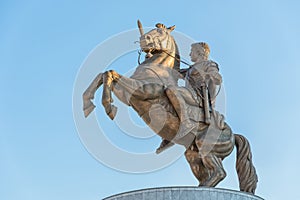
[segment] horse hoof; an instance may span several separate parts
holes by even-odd
[[[88,117],[91,112],[93,111],[96,106],[90,101],[86,103],[84,103],[84,110],[83,108],[84,112],[84,116],[87,117]]]
[[[115,117],[117,112],[117,107],[113,105],[111,106],[111,110],[108,114],[108,115],[112,121]]]

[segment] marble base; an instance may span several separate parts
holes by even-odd
[[[133,191],[123,193],[114,195],[103,199],[105,200],[263,200],[262,198],[248,193],[237,191],[225,189],[216,188],[198,187],[164,187],[160,188],[152,188]]]

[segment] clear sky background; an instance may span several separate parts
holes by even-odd
[[[90,155],[81,142],[77,133],[72,114],[72,95],[74,82],[81,65],[93,48],[111,36],[136,27],[136,20],[140,18],[145,26],[153,26],[158,22],[177,26],[176,30],[184,33],[199,41],[207,41],[211,47],[211,57],[219,63],[226,90],[227,106],[227,121],[236,133],[241,133],[249,139],[252,148],[254,161],[259,177],[258,187],[256,194],[267,199],[299,199],[299,174],[300,158],[299,154],[300,66],[299,54],[300,50],[300,12],[300,2],[295,0],[277,1],[278,0],[226,1],[103,1],[0,1],[0,89],[1,93],[0,106],[0,199],[7,200],[21,199],[26,200],[66,200],[97,200],[113,194],[142,188],[181,185],[194,186],[198,184],[193,176],[187,163],[183,157],[171,165],[158,171],[144,174],[134,174],[119,172],[101,164]],[[238,190],[238,182],[235,170],[235,150],[225,161],[225,166],[228,176],[218,187]],[[103,126],[107,128],[115,126],[114,122],[109,120],[98,101],[97,114],[103,121]],[[136,61],[125,57],[123,65],[131,69],[135,67]],[[155,137],[150,149],[155,149],[159,144],[159,138]],[[110,68],[123,73],[122,66],[116,64]],[[124,141],[123,148],[136,148],[131,143]],[[121,136],[123,132],[113,132]]]

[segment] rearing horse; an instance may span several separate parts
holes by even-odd
[[[229,126],[225,123],[225,127],[218,135],[210,134],[208,125],[204,123],[203,117],[203,110],[195,99],[191,98],[187,100],[187,106],[195,113],[200,113],[198,117],[196,115],[190,117],[198,124],[196,130],[192,131],[182,138],[174,139],[180,127],[180,120],[167,96],[168,87],[178,87],[177,82],[180,75],[179,72],[180,60],[178,48],[173,37],[169,34],[176,28],[173,26],[168,28],[161,24],[156,24],[156,28],[144,34],[141,23],[138,20],[139,29],[141,34],[140,41],[140,45],[143,51],[147,53],[146,60],[137,67],[133,75],[129,78],[122,76],[115,71],[111,70],[98,74],[83,95],[84,113],[86,117],[92,112],[95,107],[91,100],[94,99],[94,94],[99,87],[103,85],[102,103],[108,116],[113,120],[117,112],[117,108],[113,105],[112,92],[121,101],[127,105],[132,107],[152,130],[164,139],[168,140],[186,147],[185,156],[190,165],[192,172],[199,181],[199,186],[205,186],[214,187],[225,178],[226,174],[221,161],[230,154],[235,146],[237,147],[237,154],[236,167],[239,179],[240,186],[240,190],[254,194],[257,182],[257,177],[255,169],[252,163],[252,157],[249,144],[246,138],[241,135],[233,134]],[[179,89],[189,92],[186,88]],[[209,147],[207,151],[205,150],[208,145]]]

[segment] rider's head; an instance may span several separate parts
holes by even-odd
[[[191,52],[190,54],[192,63],[193,62],[195,62],[203,60],[207,60],[209,56],[210,52],[210,49],[207,43],[203,42],[199,42],[201,43],[193,43],[191,46]]]

